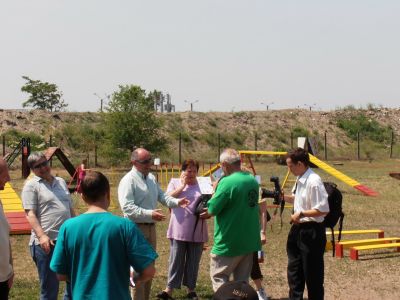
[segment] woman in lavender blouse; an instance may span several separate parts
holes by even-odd
[[[188,159],[183,162],[182,167],[182,171],[180,179],[172,180],[167,189],[167,193],[174,197],[186,197],[191,203],[185,208],[172,208],[170,221],[167,233],[167,238],[170,239],[170,252],[169,263],[168,280],[166,288],[156,296],[160,299],[172,299],[173,290],[179,288],[183,285],[187,287],[187,299],[198,299],[195,289],[198,275],[199,265],[203,249],[203,245],[208,239],[208,233],[206,221],[195,215],[195,210],[201,194],[200,188],[197,179],[199,164],[196,160]]]

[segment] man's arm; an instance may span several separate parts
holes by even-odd
[[[282,200],[284,200],[286,202],[293,204],[294,202],[295,196],[293,195],[288,195],[284,194],[282,198]]]
[[[266,244],[266,233],[267,221],[266,214],[267,206],[266,199],[262,199],[262,200],[259,204],[260,225],[261,228],[260,233],[261,242],[262,244]]]
[[[25,210],[27,219],[39,240],[40,245],[41,247],[45,252],[47,255],[50,251],[50,245],[53,245],[53,243],[47,235],[43,230],[38,220],[35,211],[32,209],[28,209],[30,210]]]
[[[153,278],[155,274],[156,271],[154,265],[152,264],[147,267],[138,275],[134,277],[134,282],[136,285],[147,281]]]
[[[324,216],[328,213],[326,212],[322,212],[317,209],[309,209],[311,210],[306,210],[299,212],[297,212],[291,216],[291,218],[292,222],[296,224],[299,223],[301,218],[306,217],[317,217]]]

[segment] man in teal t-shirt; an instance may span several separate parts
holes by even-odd
[[[110,203],[110,189],[108,179],[99,172],[89,172],[81,184],[83,200],[89,205],[88,212],[67,221],[61,227],[50,266],[60,280],[67,280],[71,282],[73,299],[116,299],[121,300],[130,299],[129,288],[130,266],[132,266],[137,274],[134,279],[135,284],[141,284],[154,276],[155,270],[153,263],[158,256],[151,246],[145,239],[135,224],[126,219],[112,215],[107,210]]]
[[[258,208],[259,185],[252,174],[241,171],[240,156],[237,151],[231,149],[227,149],[220,155],[220,163],[226,177],[220,180],[215,193],[208,203],[208,210],[200,216],[205,218],[211,215],[215,216],[214,223],[214,244],[211,252],[210,273],[214,292],[224,283],[228,281],[232,273],[234,280],[241,280],[248,281],[252,266],[253,253],[261,249],[259,217]]]

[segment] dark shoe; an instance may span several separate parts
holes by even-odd
[[[173,300],[175,299],[171,297],[167,292],[163,291],[159,293],[155,296],[159,299]]]
[[[192,291],[194,292],[189,292],[186,297],[187,299],[196,300],[198,299],[198,297],[196,293],[197,292]]]

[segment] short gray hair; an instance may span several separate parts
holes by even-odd
[[[220,163],[227,162],[225,163],[231,164],[240,163],[240,154],[235,150],[231,148],[227,148],[221,153],[220,158]]]
[[[47,160],[46,156],[41,152],[32,152],[29,156],[27,160],[27,163],[30,169],[33,169],[33,167],[39,160],[43,159],[43,158]]]

